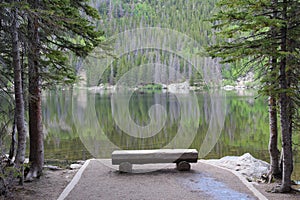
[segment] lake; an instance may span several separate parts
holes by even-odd
[[[229,155],[235,155],[239,156],[247,152],[251,153],[255,157],[269,162],[268,144],[269,136],[267,102],[266,98],[258,97],[256,91],[206,91],[177,94],[153,91],[132,91],[122,92],[96,91],[75,89],[73,90],[58,90],[45,93],[43,97],[43,113],[45,136],[45,159],[74,160],[84,160],[92,157],[101,158],[110,158],[111,152],[116,149],[146,149],[169,148],[196,148],[199,152],[199,158],[219,158]],[[299,146],[294,145],[294,169],[293,178],[300,181],[300,163]],[[295,133],[293,138],[295,142],[299,141],[299,133]]]

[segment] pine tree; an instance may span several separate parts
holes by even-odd
[[[276,1],[268,0],[251,1],[235,0],[222,0],[219,2],[220,12],[211,20],[216,24],[214,28],[219,30],[219,34],[226,38],[224,41],[209,48],[210,54],[214,56],[223,58],[223,62],[233,62],[239,60],[251,59],[251,66],[264,66],[258,68],[264,76],[261,81],[261,94],[266,95],[271,97],[270,106],[270,125],[271,136],[270,147],[275,148],[270,150],[272,173],[278,173],[278,157],[276,131],[272,120],[275,120],[277,111],[274,109],[278,98],[280,110],[280,119],[282,142],[283,167],[282,171],[283,175],[281,187],[274,191],[281,192],[285,192],[290,191],[291,181],[291,175],[293,166],[292,159],[292,121],[295,117],[293,111],[295,108],[291,97],[299,98],[297,86],[298,82],[293,86],[289,83],[289,75],[294,78],[291,74],[298,66],[288,64],[289,62],[299,60],[290,56],[299,54],[298,50],[289,48],[288,42],[293,38],[300,36],[300,32],[295,30],[299,25],[299,12],[292,12],[294,7],[299,8],[300,2],[289,0]]]
[[[30,180],[41,175],[44,161],[43,134],[42,117],[41,98],[42,88],[45,84],[71,83],[76,80],[75,70],[68,65],[68,51],[74,52],[76,56],[84,57],[97,46],[99,46],[103,38],[103,31],[97,31],[92,20],[99,19],[98,12],[88,4],[87,0],[80,0],[70,1],[66,0],[60,1],[52,0],[48,1],[38,0],[30,0],[28,3],[29,9],[26,10],[28,17],[27,16],[28,26],[27,38],[28,48],[29,86],[29,122],[30,144],[30,154],[29,158],[31,163],[30,170],[25,179]]]
[[[12,43],[12,63],[14,70],[14,80],[15,102],[15,117],[16,125],[18,133],[18,144],[16,157],[15,162],[17,167],[21,172],[20,184],[23,185],[23,178],[24,170],[23,166],[25,158],[26,142],[25,116],[25,106],[23,94],[24,94],[23,87],[21,62],[20,57],[20,50],[19,27],[18,10],[17,6],[13,6],[11,11],[12,21],[11,25]],[[13,1],[14,3],[18,1]]]
[[[23,164],[25,159],[26,141],[25,112],[24,92],[22,76],[21,54],[21,50],[20,23],[20,15],[19,8],[22,4],[16,0],[11,1],[1,1],[0,8],[0,42],[1,46],[0,55],[0,89],[8,95],[12,90],[8,87],[8,83],[13,83],[14,95],[11,99],[14,103],[14,112],[12,112],[14,117],[12,127],[12,138],[10,151],[9,158],[11,162],[15,155],[15,165],[16,169],[20,172],[20,184],[23,184]],[[17,142],[15,139],[17,132]],[[17,149],[15,148],[15,144],[17,144]]]
[[[270,137],[269,142],[270,164],[271,166],[269,174],[269,181],[271,181],[273,176],[276,178],[281,178],[282,176],[282,171],[279,164],[281,162],[279,161],[280,155],[279,157],[280,152],[278,149],[278,130],[277,113],[278,115],[277,108],[277,97],[273,87],[276,85],[276,80],[278,72],[277,71],[278,59],[276,55],[274,55],[270,57],[270,83],[266,83],[269,87],[273,88],[268,90],[269,102],[269,117]],[[278,0],[274,0],[271,2],[272,6],[272,10],[273,12],[271,18],[273,19],[277,19],[278,17],[278,13],[277,8],[278,4]],[[270,27],[271,35],[272,37],[276,37],[276,31],[277,33],[276,27]],[[274,49],[271,51],[276,51],[276,47],[274,44]]]

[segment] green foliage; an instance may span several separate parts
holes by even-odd
[[[29,89],[30,95],[24,97],[24,99],[30,101],[29,105],[30,123],[30,135],[31,149],[30,156],[33,166],[31,169],[38,169],[41,173],[43,162],[43,150],[37,150],[43,148],[43,135],[41,121],[32,119],[41,119],[40,112],[41,86],[47,87],[60,84],[72,84],[77,80],[76,69],[71,66],[70,57],[70,51],[77,57],[85,57],[96,47],[101,46],[103,51],[107,44],[100,43],[104,40],[104,32],[96,27],[95,21],[100,19],[98,11],[89,5],[89,1],[85,0],[76,0],[72,1],[66,0],[59,1],[55,0],[45,1],[43,0],[39,1],[32,0],[28,1],[11,1],[5,2],[1,1],[0,8],[0,43],[1,47],[0,54],[0,88],[8,95],[10,91],[8,87],[12,83],[13,77],[19,77],[15,84],[18,83],[19,89],[15,86],[16,94],[26,94],[25,90]],[[17,168],[19,162],[23,162],[23,158],[18,158],[24,154],[20,151],[25,148],[25,132],[20,131],[18,139],[18,151],[16,160]],[[7,121],[11,114],[6,109],[4,104],[0,114],[0,120],[4,116],[3,125],[1,120],[1,126],[6,127],[10,124]],[[22,110],[22,115],[25,108],[20,107],[21,104],[16,103],[18,110]],[[18,73],[13,74],[14,67]],[[20,98],[16,95],[17,99],[23,99],[23,95]],[[20,62],[21,66],[14,64]],[[12,48],[11,44],[17,44]],[[3,115],[2,111],[8,112]],[[15,62],[12,63],[12,56]],[[23,115],[19,118],[25,118]]]
[[[238,0],[234,0],[230,1],[226,0],[220,0],[217,4],[220,11],[211,18],[211,22],[214,24],[213,27],[217,32],[217,36],[223,39],[212,45],[207,49],[212,57],[221,57],[223,62],[234,63],[239,66],[230,69],[236,69],[239,71],[223,71],[224,78],[230,79],[238,74],[252,70],[256,72],[256,78],[259,74],[262,75],[261,82],[263,86],[261,92],[268,95],[271,88],[268,83],[276,81],[276,77],[278,77],[278,69],[274,68],[271,73],[267,70],[272,66],[270,60],[273,56],[279,59],[287,56],[294,57],[290,55],[299,55],[297,50],[292,50],[289,52],[280,50],[279,43],[280,36],[279,32],[284,25],[288,23],[279,16],[275,18],[274,13],[279,13],[282,6],[281,4],[275,5],[269,0],[261,0],[253,2]],[[291,25],[291,30],[288,34],[291,36],[296,33],[298,26]],[[290,1],[289,4],[290,8],[295,8],[299,6],[296,1]],[[291,19],[297,19],[291,16],[297,14],[290,10]],[[276,90],[274,86],[272,90]],[[295,69],[297,67],[291,67]]]
[[[110,1],[92,1],[92,5],[98,8],[99,13],[102,17],[102,21],[98,25],[98,27],[103,27],[106,33],[106,37],[110,37],[124,31],[138,28],[157,27],[168,28],[185,34],[196,41],[200,47],[208,45],[213,35],[211,29],[211,27],[207,19],[212,13],[215,6],[216,0],[201,1],[195,0],[188,1],[182,0],[152,1],[147,0],[129,1],[112,0]],[[115,83],[129,70],[133,67],[148,63],[157,63],[163,65],[167,65],[169,68],[174,67],[175,70],[181,73],[188,79],[197,79],[197,82],[204,82],[200,79],[204,78],[199,73],[194,74],[195,70],[187,62],[180,58],[176,58],[173,63],[170,52],[157,51],[150,49],[146,50],[138,50],[121,56],[118,60],[113,63],[113,68],[108,67],[102,76],[99,83]],[[88,74],[93,74],[97,73],[96,67],[103,63],[97,63],[95,67],[90,67],[86,68]],[[192,52],[197,52],[202,50],[192,49],[185,49],[184,52],[187,57],[191,56]],[[140,41],[131,41],[131,43],[139,43],[152,38],[141,37]],[[172,44],[180,46],[182,42],[174,38]],[[92,85],[95,83],[89,82],[88,85]],[[152,37],[160,37],[154,35]],[[169,82],[172,82],[171,77]],[[117,45],[115,48],[118,49]]]
[[[155,17],[155,11],[151,5],[150,5],[146,2],[140,2],[136,4],[133,10],[133,15],[139,18],[143,17],[147,19],[145,20],[149,20],[153,17]]]
[[[14,106],[12,96],[9,95],[9,93],[4,92],[0,90],[0,106],[1,104],[0,111],[0,142],[1,140],[0,151],[3,152],[7,152],[9,147],[5,142],[4,140],[8,135],[12,125],[14,116]]]
[[[224,38],[224,40],[212,46],[209,51],[212,56],[223,58],[223,62],[229,62],[238,61],[250,57],[254,59],[254,61],[262,61],[266,55],[269,56],[277,53],[269,50],[271,46],[275,43],[277,39],[270,36],[270,27],[280,27],[283,22],[277,19],[273,19],[265,13],[267,9],[271,9],[270,1],[259,0],[259,1],[251,3],[247,1],[239,0],[228,1],[226,0],[221,0],[218,4],[220,11],[212,17],[211,22],[216,25],[212,27],[217,30],[217,34]]]
[[[230,79],[224,79],[222,83],[224,86],[228,85],[235,86],[236,84],[236,82],[234,80]]]
[[[280,121],[283,155],[283,176],[281,189],[277,191],[284,192],[290,190],[290,179],[292,168],[292,134],[295,129],[295,122],[299,119],[297,115],[300,103],[299,82],[300,78],[299,73],[299,41],[294,39],[300,37],[299,21],[300,13],[294,11],[300,8],[300,2],[297,0],[262,0],[254,1],[232,0],[220,0],[218,5],[220,10],[211,20],[214,24],[213,28],[217,30],[219,35],[225,38],[208,48],[210,55],[222,58],[224,62],[230,63],[238,61],[243,63],[247,59],[251,65],[244,65],[240,67],[251,67],[258,71],[263,77],[260,81],[260,94],[268,96],[274,100],[275,98],[275,104],[269,104],[270,108],[275,107],[278,102],[280,112]],[[270,152],[273,160],[279,159],[277,155],[271,153],[277,150],[277,141],[271,139],[278,135],[277,130],[271,129]],[[276,115],[278,111],[275,110],[275,115],[270,111],[270,128],[276,121]],[[271,169],[272,172],[276,170]]]
[[[160,84],[150,83],[152,84],[147,84],[142,86],[140,89],[143,90],[162,90],[162,85]]]
[[[94,20],[99,20],[100,17],[96,9],[92,8],[86,0],[80,0],[72,1],[66,0],[62,1],[52,0],[50,1],[42,1],[39,7],[35,11],[39,17],[38,19],[41,23],[41,27],[40,42],[46,45],[42,49],[40,60],[44,83],[58,84],[63,83],[69,84],[77,80],[75,68],[70,65],[68,51],[72,52],[77,56],[84,57],[104,40],[104,32],[96,29]],[[33,14],[33,10],[28,8],[27,12],[31,15]]]
[[[255,73],[256,77],[260,74],[267,71],[270,66],[270,57],[283,55],[281,51],[276,51],[278,44],[278,37],[272,36],[272,31],[279,30],[285,22],[277,18],[272,17],[272,11],[274,11],[274,5],[271,4],[271,1],[261,0],[253,2],[238,0],[229,1],[225,0],[220,0],[217,5],[220,11],[211,18],[211,21],[218,37],[223,39],[207,48],[211,56],[223,58],[221,62],[234,63],[230,71],[223,72],[224,78],[233,80],[244,73],[253,70]],[[263,83],[270,82],[270,77],[268,73],[264,73],[264,79],[261,79]]]

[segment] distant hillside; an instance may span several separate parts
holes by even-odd
[[[151,27],[158,27],[171,29],[185,34],[197,42],[197,45],[201,48],[205,47],[210,43],[215,43],[217,39],[212,32],[210,22],[207,21],[214,11],[217,0],[159,0],[155,1],[149,0],[92,0],[92,5],[97,8],[102,17],[97,26],[105,31],[108,38],[124,31],[140,28]],[[187,60],[182,58],[176,54],[155,49],[140,49],[125,54],[108,66],[101,66],[106,69],[100,79],[90,76],[99,73],[99,66],[103,63],[94,63],[94,65],[86,66],[88,85],[92,86],[101,84],[115,84],[127,72],[134,67],[143,65],[149,63],[156,63],[154,74],[154,80],[161,80],[162,73],[158,73],[164,70],[160,66],[168,66],[176,71],[167,69],[167,78],[170,83],[176,82],[189,81],[190,85],[204,85],[203,72],[196,71]],[[222,66],[216,61],[211,61],[203,58],[197,64],[202,66],[205,65],[207,69],[222,70],[222,75],[227,85],[234,82],[238,77],[233,76],[236,74],[235,65],[230,65]],[[149,35],[144,34],[139,39],[125,45],[133,45],[134,42],[138,43],[149,39]],[[191,52],[195,53],[196,49],[184,49],[185,55],[190,56]],[[184,80],[174,78],[177,72],[184,75]],[[182,41],[174,39],[173,43],[178,46],[183,45]],[[151,73],[144,70],[140,72],[141,76],[145,73]],[[113,48],[120,48],[119,44],[115,43]],[[198,51],[203,53],[203,48]],[[161,41],[167,40],[162,38]]]

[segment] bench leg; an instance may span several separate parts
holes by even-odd
[[[177,170],[182,171],[189,171],[191,167],[190,163],[189,163],[185,161],[180,161],[182,162],[176,163],[177,169]]]
[[[132,171],[132,164],[128,162],[124,162],[119,165],[119,170],[120,172],[124,172],[131,173]]]

